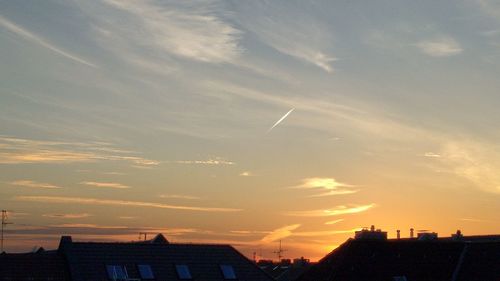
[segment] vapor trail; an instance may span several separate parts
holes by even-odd
[[[290,110],[284,115],[275,123],[274,124],[267,132],[268,133],[272,130],[284,120],[291,112],[295,110],[295,108],[293,108]]]

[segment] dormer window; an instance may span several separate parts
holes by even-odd
[[[178,277],[180,279],[186,280],[187,279],[192,279],[192,275],[191,274],[188,266],[184,264],[177,264],[179,265],[175,265]]]
[[[108,273],[108,278],[111,280],[124,280],[128,279],[128,276],[126,268],[124,265],[106,265],[107,275]]]
[[[142,279],[148,280],[153,279],[155,278],[152,270],[151,266],[146,264],[140,264],[136,266],[139,272],[141,280]]]
[[[236,275],[232,266],[230,265],[219,265],[225,280],[226,279],[230,280],[232,279],[236,279]]]

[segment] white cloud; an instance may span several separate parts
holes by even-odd
[[[42,183],[29,180],[19,180],[11,182],[10,183],[11,185],[27,187],[36,188],[53,189],[57,189],[62,188],[62,187],[47,183]]]
[[[352,194],[358,192],[358,190],[351,189],[349,188],[354,186],[336,181],[334,178],[320,178],[317,177],[313,178],[309,178],[303,179],[303,184],[295,186],[291,188],[308,189],[322,189],[326,191],[322,193],[312,195],[309,197],[321,197],[335,195]]]
[[[458,42],[452,38],[443,37],[445,38],[441,38],[434,40],[428,40],[417,43],[417,47],[425,54],[435,57],[446,57],[450,56],[457,55],[463,52],[462,48]]]
[[[0,25],[12,32],[24,38],[25,39],[35,43],[56,53],[66,58],[84,65],[96,68],[98,66],[76,55],[62,49],[49,42],[49,41],[40,37],[36,35],[8,20],[0,15]]]

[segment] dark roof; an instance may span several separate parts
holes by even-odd
[[[12,254],[0,253],[0,280],[33,280],[31,281],[45,280],[62,281],[69,280],[69,272],[64,258],[56,251],[46,251],[40,250],[33,253]]]
[[[405,277],[408,281],[431,280],[500,280],[500,241],[493,239],[469,239],[465,238],[461,240],[443,239],[438,239],[431,241],[418,241],[414,239],[376,241],[358,240],[350,239],[322,259],[298,279],[301,281],[366,280],[394,280],[393,278],[398,276]]]
[[[270,277],[244,256],[231,246],[227,245],[160,243],[111,243],[75,242],[67,237],[62,237],[59,249],[67,259],[73,281],[86,280],[107,280],[106,265],[116,265],[125,266],[129,278],[140,278],[137,265],[142,264],[150,265],[156,280],[179,280],[176,270],[175,265],[188,265],[193,280],[224,280],[220,265],[228,265],[232,266],[238,280],[245,281],[272,281]]]

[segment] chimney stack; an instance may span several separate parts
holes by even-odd
[[[400,231],[398,228],[397,233],[397,238],[399,241],[400,237]]]
[[[410,238],[414,238],[414,230],[412,227],[410,230]]]

